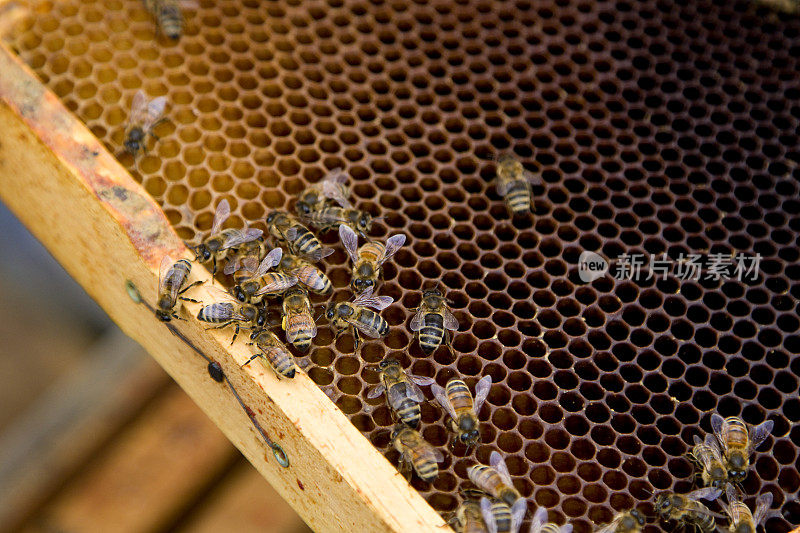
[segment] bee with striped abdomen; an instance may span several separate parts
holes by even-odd
[[[438,475],[438,464],[444,460],[440,451],[434,448],[415,430],[401,424],[394,429],[391,439],[394,447],[401,455],[401,473],[407,475],[409,466],[415,471],[420,479],[427,482],[433,482]]]
[[[387,240],[385,245],[374,241],[369,241],[359,248],[358,243],[358,236],[348,225],[340,225],[339,230],[340,238],[353,264],[352,269],[351,288],[356,293],[360,293],[368,289],[375,289],[382,272],[382,264],[392,257],[403,245],[406,239],[405,235],[401,234],[394,235]]]
[[[347,180],[347,176],[341,168],[334,168],[319,182],[311,185],[302,192],[295,204],[295,208],[298,214],[302,216],[318,211],[331,204],[331,200],[339,203],[342,201],[349,202],[350,189],[346,184]]]
[[[420,346],[424,353],[431,354],[444,342],[452,351],[450,345],[450,331],[457,331],[459,326],[458,321],[449,309],[447,301],[438,288],[424,290],[421,303],[410,323],[410,330],[416,333]]]
[[[197,281],[184,287],[191,270],[191,263],[185,259],[181,259],[175,262],[168,256],[164,256],[160,264],[159,281],[155,314],[162,322],[169,322],[172,318],[181,319],[176,313],[175,308],[179,299],[199,303],[195,300],[183,297],[180,295],[202,282]]]
[[[193,247],[196,257],[202,264],[212,260],[212,276],[217,270],[217,262],[225,258],[231,249],[243,244],[260,238],[263,232],[259,229],[249,228],[240,229],[232,228],[222,229],[222,225],[230,217],[230,206],[227,199],[223,199],[217,206],[211,228],[207,237],[197,245]]]
[[[475,396],[474,401],[469,389],[463,380],[456,378],[451,378],[443,388],[436,384],[431,385],[431,390],[436,401],[449,414],[448,426],[454,434],[453,443],[459,441],[465,444],[468,449],[477,444],[480,440],[478,413],[490,390],[492,382],[491,376],[487,375],[480,379],[475,386]]]
[[[346,207],[341,206],[325,206],[316,211],[312,211],[305,217],[311,225],[323,232],[346,226],[365,237],[370,231],[373,223],[373,218],[370,213],[351,207]]]
[[[235,342],[241,328],[255,330],[263,327],[266,321],[266,309],[255,305],[240,302],[228,292],[213,286],[211,289],[220,300],[204,307],[200,310],[197,316],[199,320],[217,325],[206,329],[219,329],[234,325],[235,329],[231,344]]]
[[[427,386],[434,383],[433,378],[410,375],[405,372],[397,360],[389,358],[380,362],[378,366],[381,378],[381,382],[368,393],[368,399],[376,398],[385,391],[388,403],[394,415],[403,423],[414,428],[418,427],[420,419],[420,409],[419,405],[425,398],[419,386]]]
[[[302,352],[307,352],[310,348],[313,339],[317,333],[317,329],[307,291],[298,284],[286,290],[283,296],[282,308],[283,314],[281,326],[285,331],[287,340]]]
[[[501,501],[491,501],[486,497],[482,497],[480,501],[481,512],[484,522],[487,526],[489,533],[518,533],[519,529],[522,524],[527,508],[527,503],[525,499],[519,499],[511,506]]]
[[[260,303],[265,297],[279,295],[297,283],[297,277],[281,272],[269,272],[270,269],[278,265],[282,258],[282,248],[275,248],[268,253],[256,269],[248,276],[244,278],[233,289],[234,296],[241,302]]]
[[[164,35],[173,40],[179,39],[182,34],[184,21],[182,9],[192,8],[196,6],[195,2],[183,0],[144,0],[145,7],[155,18],[160,29]]]
[[[255,359],[259,359],[264,366],[268,366],[274,370],[279,377],[282,376],[289,378],[293,378],[296,371],[296,364],[294,358],[287,348],[278,338],[275,334],[267,330],[254,331],[251,337],[252,342],[249,344],[255,344],[261,353],[254,354],[243,366],[247,365]]]
[[[305,256],[290,254],[284,254],[278,267],[281,271],[296,276],[299,283],[315,293],[326,295],[332,292],[333,286],[329,278],[318,268],[313,263],[318,261],[334,252],[332,248],[319,248],[309,255]]]
[[[750,463],[750,457],[754,450],[758,448],[770,434],[774,425],[773,421],[766,421],[754,428],[749,428],[740,417],[733,417],[723,418],[715,413],[711,419],[711,426],[720,444],[725,458],[729,479],[735,483],[739,483],[745,480]]]
[[[506,503],[507,505],[512,506],[522,497],[514,486],[505,462],[500,454],[496,451],[492,451],[490,455],[490,466],[480,465],[474,465],[467,468],[467,473],[470,481],[480,489],[493,497]]]
[[[729,484],[726,489],[728,504],[722,506],[729,518],[728,532],[733,533],[756,533],[756,529],[764,519],[773,501],[773,494],[768,492],[762,494],[757,498],[756,503],[755,512],[751,513],[750,508],[742,501],[742,496],[733,486]]]
[[[144,92],[140,88],[134,96],[131,107],[130,115],[125,130],[125,139],[123,144],[126,151],[136,158],[139,152],[147,152],[147,137],[151,136],[157,140],[157,136],[153,132],[155,127],[164,120],[163,115],[167,100],[165,96],[158,97],[148,101]]]
[[[280,211],[276,211],[269,214],[266,219],[267,228],[270,234],[277,240],[286,244],[291,252],[295,254],[307,256],[315,254],[317,250],[321,249],[322,245],[316,236],[294,216],[288,213]]]
[[[678,494],[671,492],[663,492],[655,498],[654,508],[663,521],[676,521],[680,525],[692,526],[702,533],[715,533],[716,529],[715,518],[721,516],[712,512],[703,504],[698,501],[702,499],[712,501],[718,498],[722,491],[711,487],[699,489],[685,495]]]
[[[390,296],[373,296],[371,288],[363,293],[356,296],[352,302],[330,303],[326,311],[326,316],[335,332],[337,337],[345,331],[349,331],[353,336],[355,341],[354,348],[358,350],[361,334],[371,338],[379,338],[384,336],[388,333],[389,325],[380,315],[371,309],[380,311],[392,304],[393,300]]]
[[[710,434],[705,437],[705,441],[701,441],[698,436],[694,435],[694,446],[690,454],[690,456],[694,463],[702,469],[699,474],[704,486],[709,486],[715,488],[723,489],[728,482],[728,472],[718,444],[714,436]]]
[[[529,531],[529,533],[571,533],[574,527],[570,524],[567,524],[560,526],[554,523],[548,521],[548,513],[546,508],[542,507],[538,507],[533,517]]]
[[[531,212],[532,206],[532,197],[531,182],[535,180],[534,176],[524,168],[521,162],[511,155],[503,155],[498,158],[496,174],[496,192],[500,197],[504,197],[512,216],[523,215]]]
[[[232,275],[235,284],[239,284],[243,279],[250,277],[267,254],[267,245],[263,238],[259,238],[239,245],[233,252],[233,256],[228,261],[223,270],[226,275]]]
[[[610,523],[602,527],[597,533],[641,533],[645,525],[646,520],[643,514],[636,509],[628,510],[630,511],[617,513]]]
[[[481,507],[476,501],[468,499],[462,502],[456,511],[455,515],[447,522],[459,533],[488,533],[489,531],[483,517]]]

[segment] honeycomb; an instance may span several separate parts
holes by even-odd
[[[442,386],[452,375],[464,376],[470,386],[487,373],[495,382],[482,413],[482,444],[473,455],[456,448],[433,485],[411,482],[435,509],[445,514],[456,509],[468,466],[496,449],[504,454],[519,491],[535,505],[549,507],[551,521],[570,522],[582,533],[635,505],[652,514],[649,490],[690,490],[694,471],[685,456],[694,436],[710,431],[710,414],[739,415],[752,425],[770,418],[776,424],[743,487],[750,497],[768,490],[776,497],[766,530],[781,533],[800,525],[800,432],[798,300],[800,296],[798,160],[800,19],[775,15],[746,1],[664,0],[456,0],[203,1],[186,15],[185,35],[176,43],[160,36],[140,0],[61,0],[39,5],[10,38],[13,49],[112,152],[120,153],[130,100],[140,87],[151,97],[168,95],[170,121],[156,129],[161,139],[138,163],[122,158],[185,239],[210,228],[215,202],[227,197],[234,211],[230,224],[263,227],[267,210],[291,209],[294,196],[337,166],[347,170],[358,206],[383,219],[374,226],[373,239],[404,231],[410,240],[385,269],[381,292],[400,302],[383,312],[392,327],[384,342],[369,342],[356,359],[349,336],[335,341],[329,329],[321,327],[305,369],[361,431],[393,461],[389,443],[390,414],[382,398],[366,401],[366,389],[379,380],[371,366],[386,356],[399,357],[414,374],[434,376]],[[623,253],[667,254],[673,260],[687,253],[761,254],[760,273],[756,280],[615,279],[608,275],[588,284],[578,278],[578,257],[586,249],[613,259]],[[428,280],[443,283],[462,327],[454,338],[455,359],[445,348],[425,357],[406,326]],[[511,219],[492,185],[495,155],[513,153],[542,178],[535,188],[535,220]],[[322,240],[338,249],[327,261],[337,300],[349,298],[347,257],[332,232]],[[424,437],[435,446],[447,446],[448,435],[440,409],[426,403],[422,409]]]

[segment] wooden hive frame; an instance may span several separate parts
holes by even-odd
[[[71,275],[130,337],[141,343],[312,528],[319,531],[440,531],[448,528],[441,518],[303,372],[291,380],[278,380],[275,374],[257,365],[241,366],[251,354],[242,343],[229,347],[229,333],[207,331],[194,317],[176,327],[203,352],[217,361],[268,435],[283,447],[291,463],[288,468],[281,467],[226,385],[210,379],[205,361],[130,296],[126,285],[132,281],[147,301],[155,297],[159,264],[163,255],[192,257],[156,203],[92,134],[37,78],[7,47],[0,47],[0,197]],[[191,279],[208,281],[211,273],[199,266],[194,266]],[[200,305],[188,303],[188,315],[195,316]],[[202,300],[205,288],[197,292]]]

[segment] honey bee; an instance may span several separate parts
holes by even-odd
[[[547,508],[539,507],[536,511],[532,520],[530,530],[529,528],[529,533],[571,533],[574,528],[571,524],[560,526],[551,522],[547,522],[548,516]]]
[[[454,516],[449,522],[455,529],[459,533],[488,533],[489,531],[484,521],[480,505],[475,500],[465,500],[458,508]]]
[[[387,240],[385,245],[378,242],[370,241],[359,248],[357,235],[348,225],[340,225],[339,230],[340,238],[353,264],[352,270],[351,289],[356,293],[360,293],[366,290],[375,288],[382,271],[382,264],[392,257],[403,245],[406,239],[405,235],[401,234],[394,235]]]
[[[531,182],[535,180],[534,176],[524,168],[521,162],[511,155],[503,155],[498,158],[496,174],[496,192],[501,197],[505,197],[507,205],[512,216],[521,215],[531,212],[532,204]]]
[[[251,276],[265,256],[267,252],[267,245],[261,236],[259,238],[243,243],[233,251],[233,256],[228,261],[223,270],[226,275],[232,275],[235,283],[239,284],[242,280]]]
[[[183,19],[182,8],[187,8],[194,7],[196,4],[190,1],[174,0],[144,0],[146,9],[155,17],[159,27],[165,36],[173,40],[179,39],[182,34],[183,26]]]
[[[495,498],[502,501],[511,506],[518,500],[522,498],[521,494],[515,489],[506,465],[501,455],[497,451],[492,451],[490,455],[490,466],[480,465],[474,465],[467,468],[467,473],[470,481],[480,489]]]
[[[307,256],[303,256],[291,254],[284,254],[278,267],[282,271],[293,275],[298,278],[298,282],[313,292],[324,295],[332,292],[333,286],[329,278],[312,263],[318,261],[334,252],[332,248],[319,248],[313,253]]]
[[[261,353],[254,354],[243,366],[247,365],[255,359],[259,359],[265,367],[269,366],[275,371],[279,378],[282,376],[289,378],[293,378],[296,371],[296,364],[294,358],[287,348],[278,338],[275,334],[268,330],[262,330],[260,331],[254,331],[251,335],[251,344],[255,344]]]
[[[706,435],[705,441],[701,441],[698,436],[694,436],[694,446],[691,453],[691,457],[695,463],[702,468],[700,475],[703,485],[721,489],[728,483],[728,473],[720,450],[714,435]]]
[[[716,500],[723,491],[710,487],[705,487],[684,495],[671,492],[663,492],[656,497],[655,504],[655,510],[664,521],[675,521],[683,525],[693,526],[702,533],[714,533],[716,529],[715,518],[721,516],[712,512],[698,500],[703,499],[711,501]]]
[[[324,232],[344,226],[347,226],[361,235],[366,236],[370,231],[374,220],[371,214],[349,206],[349,202],[347,202],[348,207],[342,206],[325,206],[318,210],[310,212],[305,218],[309,221],[312,226]]]
[[[289,274],[277,272],[267,272],[272,268],[278,265],[282,258],[282,248],[275,248],[268,253],[256,269],[249,276],[245,277],[233,289],[234,296],[241,302],[260,303],[264,297],[278,295],[297,283],[297,278]]]
[[[726,489],[726,493],[728,501],[728,505],[722,505],[729,518],[729,525],[728,530],[732,533],[756,533],[756,529],[764,519],[773,501],[773,495],[768,492],[762,494],[757,498],[756,503],[755,512],[751,513],[750,509],[742,500],[742,496],[733,486],[729,484]]]
[[[420,306],[410,324],[410,329],[416,333],[420,346],[424,353],[431,354],[439,347],[443,340],[450,349],[450,331],[457,331],[459,326],[458,321],[449,309],[447,301],[438,288],[424,290]]]
[[[317,329],[307,291],[298,284],[284,292],[282,305],[283,315],[281,326],[285,331],[287,340],[302,352],[308,351],[312,341],[317,333]]]
[[[181,295],[202,281],[197,281],[184,287],[191,270],[191,263],[185,259],[181,259],[175,262],[168,256],[164,256],[160,265],[159,281],[155,314],[162,322],[169,322],[172,318],[181,319],[177,314],[175,310],[178,300],[189,301],[199,303],[195,300],[182,297]]]
[[[527,510],[527,503],[525,499],[520,499],[515,502],[512,507],[501,501],[497,501],[491,502],[487,497],[482,497],[480,503],[480,507],[483,520],[487,527],[489,533],[517,533],[521,525]]]
[[[147,152],[147,135],[151,136],[158,141],[158,138],[153,132],[155,127],[164,120],[162,116],[168,99],[164,95],[148,101],[144,91],[139,90],[134,96],[125,132],[124,149],[135,158],[139,152]]]
[[[432,483],[438,475],[438,463],[442,462],[444,458],[440,451],[434,448],[415,430],[404,425],[400,424],[394,430],[391,437],[394,448],[401,454],[401,473],[407,475],[409,464],[421,480]]]
[[[266,309],[255,305],[240,302],[229,293],[221,289],[213,288],[215,293],[221,300],[204,307],[198,312],[197,319],[218,325],[206,329],[219,329],[234,325],[235,329],[231,344],[235,342],[241,327],[248,329],[258,329],[263,327],[266,321]]]
[[[396,417],[403,423],[414,428],[418,427],[420,419],[420,410],[419,403],[423,402],[425,398],[419,386],[427,386],[434,383],[434,378],[416,376],[407,374],[397,360],[389,358],[382,361],[378,365],[381,376],[381,382],[368,393],[368,398],[375,398],[386,391],[387,401]]]
[[[646,521],[644,515],[636,509],[628,510],[630,511],[617,513],[610,523],[602,527],[597,533],[641,533],[645,525]]]
[[[295,208],[298,214],[303,216],[322,209],[329,204],[329,200],[333,200],[337,202],[341,200],[347,202],[350,194],[350,189],[345,184],[347,181],[347,176],[341,168],[335,168],[329,172],[323,180],[308,187],[302,192],[298,200],[295,204]]]
[[[312,232],[292,215],[281,211],[276,211],[269,214],[266,219],[267,228],[270,234],[279,241],[287,244],[292,253],[306,256],[313,255],[318,250],[322,248],[321,243]]]
[[[475,386],[476,393],[474,401],[469,389],[463,380],[456,378],[449,379],[444,389],[436,384],[431,385],[431,390],[437,403],[446,410],[450,417],[448,423],[450,430],[454,433],[453,444],[459,440],[466,445],[468,449],[477,444],[480,439],[478,414],[491,388],[492,381],[491,376],[487,375],[480,379]]]
[[[722,448],[726,461],[728,476],[734,483],[739,483],[745,480],[750,461],[750,457],[754,450],[758,448],[772,431],[774,425],[774,421],[766,421],[754,428],[748,428],[745,422],[740,417],[733,417],[723,418],[715,413],[711,419],[711,426]]]
[[[230,217],[230,206],[226,198],[217,205],[212,225],[207,237],[198,245],[194,247],[196,259],[203,263],[211,261],[213,265],[212,276],[217,270],[217,261],[224,259],[232,248],[260,238],[263,232],[259,229],[250,228],[238,229],[234,228],[222,229],[222,224]]]
[[[338,337],[343,331],[350,331],[356,341],[354,346],[357,351],[360,341],[359,333],[371,338],[379,338],[384,336],[388,333],[389,325],[379,314],[367,308],[371,308],[380,311],[392,304],[393,300],[390,296],[373,296],[371,288],[356,296],[352,302],[330,303],[326,311],[326,315]]]

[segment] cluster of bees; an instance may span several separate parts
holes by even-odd
[[[364,337],[376,339],[386,336],[390,326],[379,313],[393,303],[392,297],[375,295],[383,267],[405,243],[405,235],[397,234],[380,243],[367,238],[375,218],[351,205],[345,173],[337,169],[302,193],[295,203],[296,214],[276,210],[266,217],[267,236],[259,229],[222,228],[231,213],[227,199],[218,204],[210,231],[198,242],[190,243],[198,262],[211,264],[213,275],[224,260],[223,273],[232,277],[233,285],[229,290],[211,286],[217,301],[203,307],[196,317],[216,328],[234,327],[232,344],[244,328],[257,351],[245,364],[258,360],[280,377],[293,378],[297,368],[293,354],[268,324],[268,301],[280,297],[281,327],[287,342],[300,352],[307,353],[318,330],[309,294],[330,295],[334,285],[317,264],[334,251],[323,246],[308,225],[322,232],[336,230],[352,264],[350,287],[354,295],[351,301],[329,303],[323,313],[337,337],[345,332],[353,336],[356,354]],[[717,519],[727,518],[730,533],[753,533],[765,518],[772,501],[772,493],[761,494],[751,512],[737,486],[746,478],[752,452],[768,437],[773,425],[771,420],[751,429],[738,417],[723,418],[715,413],[711,420],[714,433],[702,440],[697,436],[690,455],[704,487],[683,495],[665,491],[655,496],[653,505],[657,518],[706,533],[717,532]],[[424,440],[419,430],[421,415],[420,404],[426,400],[420,387],[430,387],[434,401],[446,412],[453,445],[463,444],[468,451],[480,442],[478,414],[492,387],[491,376],[485,376],[475,383],[474,395],[463,380],[455,376],[442,388],[432,378],[408,374],[398,360],[387,358],[377,364],[381,382],[366,394],[370,400],[384,395],[397,424],[391,432],[392,445],[400,454],[400,470],[407,476],[413,471],[423,482],[435,481],[444,454]],[[488,465],[476,464],[467,469],[468,478],[476,488],[462,490],[463,501],[448,522],[461,533],[518,532],[528,511],[527,501],[515,488],[503,457],[493,450]],[[460,326],[439,288],[424,289],[410,326],[423,352],[429,355],[443,345],[452,351],[451,336]],[[496,193],[505,199],[511,216],[529,215],[532,211],[531,188],[536,179],[513,156],[503,155],[496,160]],[[183,295],[199,282],[187,284],[192,262],[164,257],[161,266],[155,315],[164,322],[180,317],[176,309],[179,300],[195,301]],[[123,148],[135,157],[146,150],[147,140],[162,119],[167,100],[164,96],[149,101],[141,90],[134,97]],[[179,0],[144,0],[166,37],[179,39],[183,26]],[[597,525],[597,533],[641,533],[649,518],[637,509],[618,513],[609,524]],[[529,533],[571,533],[572,526],[548,522],[546,508],[535,509]],[[720,503],[727,516],[712,512],[701,500],[716,501],[724,494],[728,503]],[[267,235],[276,247],[269,248]],[[366,241],[359,246],[359,235]]]

